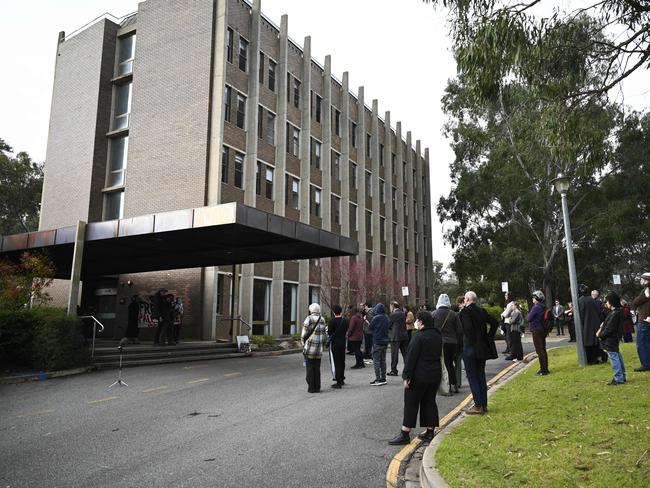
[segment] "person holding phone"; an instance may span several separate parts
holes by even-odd
[[[434,319],[429,311],[419,311],[416,317],[415,326],[419,333],[414,334],[408,348],[405,364],[402,375],[404,387],[404,412],[402,425],[399,435],[389,441],[389,445],[404,445],[410,443],[410,432],[415,426],[419,410],[420,425],[427,429],[418,436],[425,441],[431,441],[434,436],[434,430],[439,424],[439,418],[436,400],[436,394],[441,378],[441,368],[442,336],[439,330],[434,327]]]

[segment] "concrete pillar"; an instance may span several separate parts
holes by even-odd
[[[276,137],[276,149],[275,153],[276,169],[276,183],[274,187],[274,213],[281,216],[285,216],[285,182],[286,160],[287,88],[288,40],[288,15],[282,15],[279,36],[279,57],[277,61],[277,109],[275,133]],[[273,280],[271,293],[271,335],[277,336],[282,334],[283,306],[284,262],[277,261],[273,263]]]
[[[392,229],[393,217],[392,194],[393,169],[392,166],[392,135],[390,111],[386,111],[384,119],[385,126],[384,145],[384,160],[385,188],[384,201],[386,202],[385,207],[386,256],[386,263],[389,273],[393,280],[397,280],[398,277],[393,275],[393,242]]]
[[[357,160],[358,169],[357,180],[358,184],[357,195],[358,213],[357,217],[359,250],[358,263],[365,267],[366,259],[366,203],[365,180],[366,139],[364,87],[360,86],[358,90],[357,102],[359,118],[357,128],[358,132],[357,145]]]
[[[256,176],[258,145],[257,129],[258,119],[259,91],[259,79],[258,75],[260,42],[260,25],[261,21],[260,0],[253,0],[251,15],[251,26],[249,46],[248,87],[248,94],[246,110],[246,122],[245,126],[246,136],[246,158],[244,174],[244,204],[256,207]]]
[[[408,130],[406,141],[406,159],[407,165],[406,178],[407,198],[408,216],[407,220],[408,234],[408,244],[407,253],[409,265],[409,276],[407,276],[407,280],[411,297],[416,299],[414,285],[416,280],[415,273],[415,266],[416,262],[415,255],[414,230],[415,226],[413,205],[414,197],[414,191],[412,178],[413,164],[412,135]]]
[[[350,109],[349,78],[348,72],[344,72],[342,78],[341,101],[341,117],[342,121],[341,132],[341,165],[340,169],[341,173],[341,232],[343,236],[350,237],[350,222],[349,217],[350,189],[349,185],[350,177]]]
[[[331,183],[332,179],[331,164],[332,137],[331,122],[331,98],[331,88],[332,84],[331,75],[331,56],[327,55],[325,58],[323,77],[322,126],[322,158],[321,162],[322,172],[322,195],[323,199],[322,206],[322,227],[324,230],[331,231]]]
[[[309,35],[304,39],[303,54],[303,64],[301,86],[301,120],[300,175],[301,179],[300,194],[300,221],[309,224],[310,220],[310,182],[311,112],[310,96],[311,92],[311,39]],[[300,260],[299,266],[298,309],[299,315],[306,313],[309,305],[308,301],[309,273],[309,260]]]
[[[429,148],[425,148],[424,165],[425,185],[424,192],[426,195],[425,216],[426,230],[425,234],[427,238],[425,262],[425,280],[428,287],[427,295],[430,295],[434,292],[431,288],[433,276],[432,275],[433,268],[432,264],[433,258],[432,233],[431,196],[432,198],[430,179]]]
[[[78,220],[75,235],[75,243],[73,253],[72,267],[71,271],[67,310],[67,314],[71,316],[76,316],[77,312],[77,305],[79,304],[79,300],[81,285],[81,277],[83,258],[86,230],[86,222]]]
[[[404,240],[404,234],[405,222],[403,209],[404,203],[404,199],[403,194],[404,190],[403,165],[404,158],[403,151],[403,145],[401,127],[401,121],[396,122],[396,159],[395,163],[397,167],[397,196],[396,200],[397,212],[397,236],[398,258],[398,279],[402,287],[407,285],[407,280],[405,274],[405,263],[407,256]]]
[[[379,178],[380,168],[379,143],[378,99],[374,99],[372,103],[371,128],[371,148],[372,170],[372,187],[373,191],[372,206],[372,239],[374,252],[373,253],[373,267],[379,270],[381,261],[381,245],[382,237],[380,234],[380,208],[381,202]]]
[[[425,282],[424,238],[424,222],[425,218],[422,205],[423,199],[422,175],[423,161],[421,154],[421,141],[417,139],[416,144],[415,169],[417,174],[416,179],[415,191],[416,195],[415,198],[417,209],[417,214],[418,218],[416,223],[417,235],[417,246],[418,252],[417,257],[418,273],[417,278],[420,291],[420,298],[424,301],[432,299],[426,295]]]
[[[233,265],[233,275],[231,283],[232,301],[231,313],[234,318],[241,315],[240,310],[241,273],[241,265]],[[238,334],[240,323],[236,321],[233,321],[231,342],[236,342],[236,337]],[[242,334],[246,336],[248,330],[246,327],[242,326]]]

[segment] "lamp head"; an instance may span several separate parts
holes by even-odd
[[[558,175],[555,179],[551,180],[554,185],[556,190],[562,195],[567,195],[570,185],[570,181],[569,177],[562,174],[563,173],[558,173]]]

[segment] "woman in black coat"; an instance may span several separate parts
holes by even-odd
[[[425,441],[433,439],[435,427],[439,426],[439,417],[435,397],[441,378],[441,367],[442,337],[440,331],[434,327],[433,316],[427,311],[422,311],[417,314],[415,327],[419,331],[414,334],[408,347],[405,365],[402,375],[404,382],[404,415],[400,434],[388,443],[392,445],[401,445],[410,443],[410,430],[415,427],[418,411],[420,415],[420,426],[427,428],[419,437]]]

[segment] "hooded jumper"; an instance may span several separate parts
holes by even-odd
[[[388,337],[389,319],[386,313],[385,307],[382,303],[378,303],[373,309],[373,317],[370,325],[370,329],[373,334],[373,344],[378,345],[387,345],[389,341]]]

